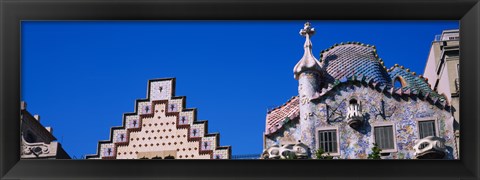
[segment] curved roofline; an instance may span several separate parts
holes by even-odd
[[[336,43],[328,48],[321,51],[320,56],[320,61],[322,61],[323,55],[325,53],[335,48],[336,47],[346,45],[357,45],[366,47],[373,48],[373,51],[376,58],[380,60],[378,57],[379,57],[377,53],[376,47],[373,45],[367,44],[361,43],[363,42],[353,41],[351,42],[349,41],[346,42]]]

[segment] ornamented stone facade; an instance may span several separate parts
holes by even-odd
[[[174,96],[175,88],[175,78],[150,80],[148,84],[147,99],[136,100],[135,112],[124,114],[123,123],[122,127],[115,127],[111,128],[110,139],[106,141],[100,141],[98,145],[97,154],[87,156],[87,159],[230,159],[231,155],[231,150],[230,146],[220,146],[219,141],[220,137],[218,133],[208,133],[208,121],[197,121],[196,116],[196,109],[185,108],[186,102],[186,96],[178,97]]]
[[[53,129],[50,127],[44,127],[40,122],[40,115],[31,115],[27,110],[27,106],[26,102],[21,102],[21,143],[20,154],[22,159],[71,159],[71,158],[62,147],[60,143],[55,140],[57,140],[53,135]]]
[[[366,159],[371,152],[375,142],[383,147],[381,153],[383,159],[424,159],[432,158],[457,159],[458,155],[453,127],[454,123],[454,118],[450,112],[451,106],[445,97],[432,90],[427,80],[406,68],[397,64],[388,70],[377,54],[374,46],[353,42],[337,44],[323,51],[319,60],[312,56],[310,37],[314,31],[308,22],[300,32],[306,38],[305,53],[294,69],[294,77],[299,81],[298,94],[283,105],[269,111],[266,120],[266,129],[264,137],[264,152],[261,157],[268,159],[287,158],[281,152],[283,147],[307,145],[307,158],[316,158],[316,151],[321,148],[337,159]],[[302,154],[303,148],[292,149],[293,153]]]

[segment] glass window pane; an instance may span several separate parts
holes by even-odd
[[[319,148],[323,149],[326,152],[331,152],[329,153],[336,152],[337,152],[337,144],[336,130],[327,130],[325,131],[320,131],[318,132],[319,140]]]
[[[433,121],[420,121],[418,125],[419,125],[419,132],[420,138],[424,138],[428,136],[436,136],[435,127],[435,121],[431,120]]]
[[[374,132],[375,138],[375,143],[377,143],[378,147],[382,149],[393,149],[394,147],[394,140],[393,127],[391,126],[383,126],[381,127],[376,127],[374,128],[375,134]]]

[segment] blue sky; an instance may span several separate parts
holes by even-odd
[[[122,125],[122,113],[133,112],[135,100],[145,98],[148,79],[176,77],[176,96],[187,96],[187,108],[197,108],[198,120],[209,120],[209,132],[220,132],[221,145],[232,145],[232,154],[259,154],[262,150],[262,135],[265,128],[266,109],[283,104],[291,97],[297,95],[297,82],[293,77],[293,68],[303,54],[304,38],[298,34],[305,21],[24,21],[22,25],[22,100],[27,101],[29,113],[41,115],[41,123],[45,126],[52,126],[56,137],[71,156],[81,157],[86,154],[95,154],[99,140],[105,140],[109,138],[110,127]],[[442,30],[459,28],[459,21],[310,21],[317,32],[312,38],[314,55],[318,58],[321,50],[325,49],[336,43],[354,41],[375,45],[378,53],[388,68],[398,63],[422,75],[432,40],[436,34],[441,34]]]

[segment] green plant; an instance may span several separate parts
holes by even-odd
[[[317,160],[318,159],[333,159],[333,156],[330,156],[330,153],[326,153],[322,148],[318,148],[320,149],[316,149],[318,150],[315,152]]]
[[[374,146],[372,148],[372,153],[369,154],[367,158],[368,159],[381,159],[381,155],[380,154],[381,150],[376,143],[373,143]]]

